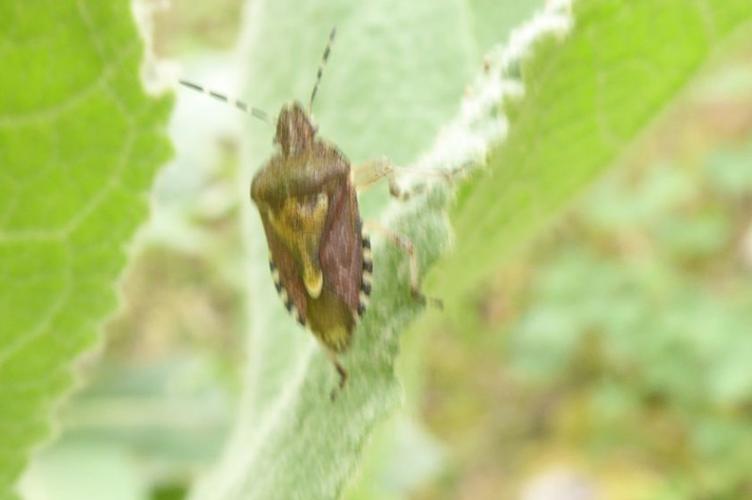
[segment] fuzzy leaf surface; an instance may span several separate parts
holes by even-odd
[[[746,0],[669,0],[658,2],[650,0],[582,0],[574,2],[574,29],[562,42],[549,41],[542,44],[521,68],[525,91],[522,100],[505,103],[501,108],[510,119],[510,134],[489,155],[488,168],[463,185],[451,214],[456,243],[450,257],[435,267],[429,279],[432,291],[451,301],[474,289],[503,262],[503,258],[537,233],[601,174],[621,158],[661,114],[702,72],[705,65],[725,49],[752,35],[752,3]]]

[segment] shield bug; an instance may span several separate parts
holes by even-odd
[[[258,209],[267,240],[270,256],[269,265],[275,286],[287,311],[302,325],[311,331],[325,348],[340,377],[339,386],[343,387],[347,379],[347,373],[337,356],[347,350],[358,322],[365,312],[371,290],[373,268],[370,239],[364,231],[359,212],[356,188],[365,187],[383,178],[389,179],[390,194],[402,198],[406,196],[395,183],[395,169],[385,160],[374,161],[353,167],[345,156],[332,144],[320,138],[311,117],[311,110],[335,34],[332,29],[316,78],[307,110],[297,101],[284,105],[277,118],[274,142],[277,150],[262,166],[253,178],[249,194]],[[411,289],[417,300],[425,301],[419,290],[417,260],[410,242],[378,226],[374,226],[407,253],[410,259]],[[264,113],[243,103],[181,79],[181,84],[232,104],[264,120]]]

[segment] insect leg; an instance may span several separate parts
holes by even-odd
[[[403,190],[396,181],[397,169],[389,160],[382,158],[383,159],[372,160],[352,167],[353,182],[357,190],[361,191],[369,188],[382,179],[386,178],[389,184],[389,190],[391,195],[396,198],[405,201],[414,193]]]
[[[327,353],[337,372],[339,376],[339,381],[337,386],[332,391],[330,395],[331,400],[333,401],[336,399],[338,392],[343,390],[346,384],[348,377],[348,372],[342,365],[337,358],[336,353],[328,349],[327,348]]]
[[[422,304],[429,304],[439,308],[443,308],[443,302],[439,299],[425,296],[420,288],[419,264],[413,243],[404,236],[397,233],[375,222],[365,222],[366,227],[371,231],[377,231],[386,237],[388,241],[402,250],[408,257],[409,261],[410,283],[410,288],[412,296]]]
[[[412,196],[424,192],[425,184],[416,184],[408,190],[401,187],[397,181],[397,176],[407,174],[422,177],[430,177],[439,178],[448,182],[453,182],[455,177],[466,170],[465,166],[453,170],[427,169],[418,169],[406,167],[397,167],[385,158],[368,161],[352,167],[353,182],[357,190],[361,191],[369,188],[384,178],[388,181],[390,194],[399,200],[406,201]]]

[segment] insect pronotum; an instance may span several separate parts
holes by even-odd
[[[299,323],[311,331],[325,348],[339,375],[339,387],[344,388],[348,373],[337,358],[350,346],[355,328],[366,310],[371,291],[373,266],[370,240],[364,229],[359,213],[356,187],[363,188],[383,178],[388,178],[392,195],[402,198],[407,196],[395,183],[395,169],[388,161],[379,160],[352,167],[349,161],[334,145],[319,138],[310,114],[335,35],[334,28],[330,34],[309,100],[307,112],[297,100],[284,105],[278,116],[274,140],[277,150],[263,165],[251,181],[250,196],[258,209],[265,232],[270,254],[269,266],[275,286],[287,310]],[[426,301],[419,290],[417,258],[409,241],[377,225],[373,225],[407,253],[410,259],[411,290],[415,298]],[[231,104],[263,120],[267,120],[265,112],[191,82],[180,80],[181,84]]]

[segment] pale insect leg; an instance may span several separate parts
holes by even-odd
[[[440,299],[427,297],[423,294],[420,288],[419,263],[413,243],[405,237],[385,227],[378,223],[369,221],[364,223],[369,231],[375,231],[380,233],[391,243],[398,247],[408,256],[409,262],[410,286],[411,293],[415,299],[424,304],[429,304],[435,307],[442,308],[443,304]]]
[[[361,164],[353,166],[351,170],[353,183],[357,190],[362,191],[371,187],[376,183],[385,178],[387,179],[389,186],[389,191],[392,196],[403,201],[408,199],[412,193],[403,190],[396,181],[396,169],[393,164],[386,159],[378,159],[376,160],[371,160]]]
[[[376,183],[385,178],[388,182],[390,195],[400,200],[407,201],[411,196],[419,194],[425,190],[425,184],[417,184],[408,189],[404,189],[397,183],[397,177],[401,174],[409,174],[421,177],[429,177],[438,178],[450,183],[454,181],[455,177],[467,170],[467,166],[462,166],[452,170],[428,169],[418,169],[406,167],[397,167],[385,158],[381,158],[365,162],[351,167],[353,185],[361,192],[371,187]]]

